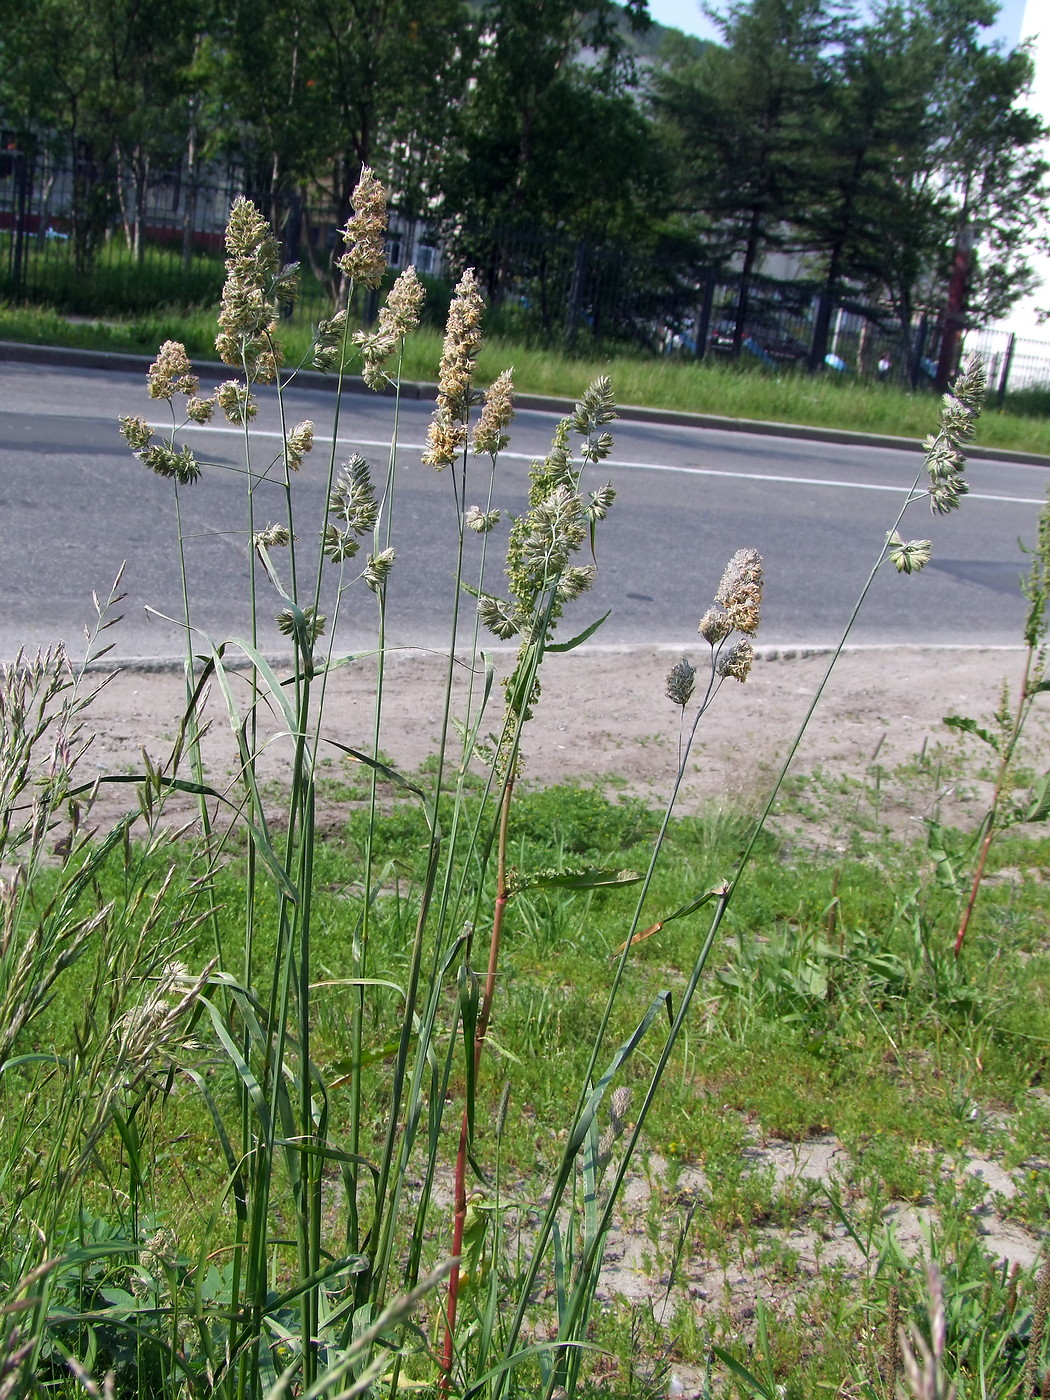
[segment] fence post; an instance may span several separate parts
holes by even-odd
[[[25,246],[28,217],[28,201],[29,171],[26,151],[16,150],[13,154],[16,190],[12,266],[12,296],[17,297],[24,293],[26,254]]]
[[[921,369],[921,362],[925,354],[928,329],[928,315],[923,313],[914,339],[912,361],[910,372],[910,379],[912,390],[917,387]]]
[[[581,310],[583,305],[588,266],[588,248],[586,242],[580,241],[577,245],[569,293],[566,323],[566,340],[570,349],[575,343]]]
[[[1006,352],[997,392],[997,407],[1001,409],[1004,405],[1017,337],[1015,333],[1011,332]]]
[[[706,353],[716,285],[716,277],[714,268],[708,268],[705,275],[703,294],[696,329],[696,359],[702,360]]]
[[[808,371],[812,373],[820,371],[824,366],[833,305],[831,296],[826,288],[818,292],[813,332],[808,358]]]

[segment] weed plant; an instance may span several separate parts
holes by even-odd
[[[683,660],[666,681],[681,716],[677,776],[662,817],[585,792],[529,794],[523,771],[547,653],[580,646],[603,621],[563,626],[595,574],[602,524],[615,495],[596,473],[613,448],[611,385],[596,378],[531,471],[528,509],[510,521],[500,561],[499,461],[513,412],[509,372],[476,395],[483,303],[469,271],[450,303],[425,462],[447,479],[458,552],[438,756],[423,774],[401,774],[383,757],[387,596],[410,561],[397,556],[397,396],[424,289],[410,270],[396,280],[371,330],[353,333],[349,299],[382,282],[385,195],[365,171],[344,236],[345,308],[317,328],[309,359],[341,382],[355,350],[369,387],[394,390],[394,433],[384,474],[336,452],[342,394],[336,393],[323,520],[301,520],[294,478],[314,445],[313,424],[286,422],[278,315],[296,289],[271,232],[246,200],[233,205],[217,349],[233,376],[204,397],[183,345],[165,342],[147,377],[150,397],[171,409],[171,431],[123,418],[127,445],[174,495],[183,574],[186,704],[170,756],[137,776],[78,781],[86,681],[57,653],[10,667],[4,680],[1,1070],[0,1396],[391,1397],[403,1391],[482,1398],[676,1393],[668,1341],[652,1346],[648,1372],[635,1366],[648,1327],[640,1315],[621,1339],[597,1292],[607,1241],[648,1142],[709,1161],[711,1201],[686,1211],[673,1242],[666,1305],[697,1238],[725,1258],[756,1245],[759,1224],[813,1214],[813,1192],[775,1199],[773,1170],[745,1171],[743,1117],[757,1102],[769,1129],[792,1141],[837,1124],[858,1163],[854,1200],[832,1205],[871,1256],[876,1229],[864,1161],[888,1140],[855,1082],[865,1006],[898,1053],[928,1002],[956,1000],[936,1025],[969,1036],[983,1008],[928,940],[927,911],[895,903],[893,940],[829,919],[829,900],[810,889],[797,927],[752,910],[750,890],[775,885],[775,840],[766,829],[792,753],[758,823],[723,823],[706,851],[673,811],[700,723],[727,681],[746,681],[761,611],[762,560],[753,548],[736,551],[699,629],[710,651],[701,675]],[[215,642],[198,629],[181,523],[186,497],[204,470],[180,432],[219,411],[242,428],[247,600],[242,638]],[[976,366],[944,402],[939,430],[873,568],[921,569],[930,543],[896,534],[910,504],[952,510],[966,490],[962,458],[984,391]],[[352,747],[328,733],[323,700],[331,673],[358,660],[334,649],[340,610],[373,607],[377,682],[367,741]],[[793,1341],[760,1311],[750,1367],[730,1346],[703,1343],[721,1381],[778,1396]],[[1007,1331],[980,1363],[1005,1394],[1032,1395],[1045,1354],[1045,1269],[1016,1356],[1007,1357]],[[317,821],[323,755],[349,759],[361,808],[341,849],[321,842]],[[239,744],[239,770],[226,788],[209,777],[206,697],[216,695]],[[98,781],[125,784],[139,804],[101,836],[86,825]],[[895,1316],[883,1279],[904,1291],[910,1265],[887,1245],[885,1270],[872,1263],[866,1307]],[[252,435],[259,393],[275,382],[283,442],[275,456]],[[283,745],[289,774],[279,814],[257,777],[260,752]],[[259,652],[260,610],[274,608],[292,658],[277,668]],[[519,648],[501,696],[484,631]],[[871,1175],[911,1195],[906,1152]],[[912,1333],[899,1349],[906,1378],[922,1370],[923,1347]],[[832,1336],[847,1316],[814,1293],[809,1303]],[[938,1349],[936,1323],[932,1356],[974,1370],[963,1341]],[[897,1097],[914,1139],[934,1110]],[[733,934],[717,982],[704,976],[723,930]],[[978,1263],[960,1268],[952,1306],[969,1299]],[[171,832],[175,802],[191,803],[193,832]],[[319,612],[327,574],[337,578],[331,617]],[[463,609],[473,611],[470,647],[457,649]],[[264,487],[276,487],[278,518],[263,515]],[[897,1363],[886,1380],[857,1393],[891,1394]],[[788,1253],[766,1250],[772,1268],[790,1269]],[[664,1249],[657,1208],[651,1245]]]

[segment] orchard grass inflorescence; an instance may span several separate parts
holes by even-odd
[[[284,417],[294,373],[277,333],[296,282],[269,227],[248,200],[231,210],[217,350],[232,375],[205,397],[183,345],[164,341],[145,389],[171,416],[164,432],[131,415],[119,424],[129,448],[174,500],[186,646],[185,705],[164,761],[143,755],[141,772],[84,779],[94,672],[58,651],[13,662],[0,678],[0,1396],[300,1397],[676,1395],[692,1367],[696,1394],[807,1395],[830,1385],[852,1394],[1044,1393],[1050,1272],[999,1270],[981,1251],[972,1188],[941,1189],[967,1151],[990,1150],[979,1094],[1013,1100],[1016,1111],[1000,1151],[1023,1173],[1049,1123],[1044,1102],[1025,1097],[1049,1037],[1047,956],[1039,919],[993,895],[977,909],[960,882],[913,881],[915,854],[883,842],[880,865],[791,859],[777,832],[793,747],[760,817],[679,815],[676,804],[709,706],[732,703],[753,667],[765,578],[760,550],[742,541],[698,623],[706,660],[677,662],[652,702],[679,711],[677,766],[662,813],[586,789],[529,787],[529,730],[544,717],[544,658],[586,643],[604,619],[574,620],[600,566],[616,410],[609,378],[596,376],[533,468],[520,515],[499,505],[514,405],[510,370],[475,389],[485,307],[474,272],[464,271],[449,313],[424,464],[441,471],[455,554],[437,755],[420,773],[400,772],[384,755],[388,599],[411,560],[398,552],[397,431],[406,339],[417,327],[424,289],[411,268],[396,280],[371,329],[351,329],[350,298],[382,281],[386,194],[365,170],[342,235],[343,301],[301,358],[342,378],[356,353],[372,389],[393,389],[393,433],[384,467],[340,454],[332,434]],[[241,430],[247,601],[240,641],[206,637],[183,524],[186,493],[221,466],[198,457],[181,438],[217,410]],[[903,513],[921,499],[947,511],[965,494],[963,452],[984,395],[976,364],[957,383],[903,510],[875,551],[875,566],[913,574],[929,560],[929,542],[900,538]],[[695,1307],[689,1272],[745,1258],[772,1298],[793,1267],[788,1228],[855,1242],[853,1277],[817,1266],[782,1312],[760,1300],[743,1329],[738,1298]],[[1028,585],[1030,658],[1021,705],[1001,722],[1002,769],[978,860],[1010,859],[1021,732],[1042,682],[1050,531],[1044,520]],[[326,686],[336,668],[365,662],[340,650],[340,618],[351,605],[374,616],[374,704],[353,747],[325,725]],[[834,1128],[849,1165],[822,1192],[753,1163],[756,1122],[768,1137],[798,1143]],[[618,1308],[601,1282],[610,1239],[630,1205],[649,1200],[645,1306]],[[923,1267],[884,1227],[886,1202],[939,1191]],[[219,703],[237,740],[237,771],[222,783],[209,760],[209,704]],[[106,830],[90,823],[101,782],[129,793],[128,813]],[[319,455],[325,487],[320,519],[306,520],[298,480]],[[1046,1186],[1019,1184],[1007,1210],[1028,1225],[1046,1208]],[[98,604],[87,660],[98,667],[120,598]],[[281,443],[269,453],[252,427],[262,405],[277,405]],[[964,910],[975,929],[964,963],[942,933]],[[279,666],[259,646],[265,607],[289,648]],[[280,747],[288,776],[276,789],[260,779],[261,753]],[[501,690],[485,634],[516,647]],[[323,837],[320,801],[346,804],[338,840]],[[934,1175],[917,1167],[916,1143],[945,1144]],[[1032,784],[1024,821],[1050,814],[1045,785]]]

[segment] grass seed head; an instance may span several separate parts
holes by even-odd
[[[592,586],[597,574],[596,567],[592,564],[578,566],[567,566],[557,586],[557,597],[561,603],[571,601],[578,597]]]
[[[145,420],[137,416],[120,416],[119,421],[119,431],[129,445],[136,453],[140,453],[148,447],[154,431]]]
[[[375,528],[379,517],[379,506],[376,500],[368,463],[358,454],[354,454],[343,467],[333,487],[329,500],[328,513],[337,517],[339,525],[357,536],[367,534]]]
[[[472,448],[475,455],[489,454],[494,457],[508,445],[509,439],[505,431],[513,417],[513,389],[512,370],[507,369],[500,374],[487,391],[480,417],[473,431]]]
[[[281,524],[270,524],[253,536],[253,548],[264,547],[269,548],[287,546],[292,538],[288,526]]]
[[[589,497],[584,509],[585,514],[588,520],[593,523],[605,518],[616,496],[616,490],[609,482],[606,485],[589,493]]]
[[[425,296],[425,289],[418,279],[414,267],[410,267],[399,275],[379,313],[376,330],[370,332],[360,331],[354,334],[353,340],[361,348],[363,376],[368,387],[379,392],[389,383],[385,365],[407,335],[418,326],[420,313]]]
[[[367,567],[362,575],[366,583],[373,591],[378,593],[386,581],[392,569],[396,556],[396,551],[391,547],[377,553],[369,555]]]
[[[148,396],[155,399],[171,400],[177,392],[189,398],[197,394],[199,387],[199,379],[192,371],[192,367],[183,344],[169,339],[162,344],[155,359],[147,373]]]
[[[478,618],[499,640],[509,640],[520,632],[520,625],[512,605],[502,599],[492,595],[483,595],[478,602]]]
[[[742,633],[753,636],[758,630],[763,586],[763,560],[758,551],[753,549],[739,549],[731,558],[724,571],[715,599],[724,609],[733,628]]]
[[[724,640],[733,629],[733,624],[727,613],[718,608],[712,608],[708,609],[702,617],[697,630],[712,647],[716,646]]]
[[[162,443],[151,445],[137,454],[144,464],[157,475],[175,480],[180,484],[191,484],[200,477],[200,467],[189,448],[184,446],[178,451],[170,445]]]
[[[312,356],[314,368],[322,372],[329,372],[338,365],[346,331],[347,315],[346,310],[340,310],[332,318],[320,320],[315,333]]]
[[[733,678],[741,682],[745,682],[752,668],[755,656],[751,643],[745,639],[732,646],[717,662],[717,673],[724,678]]]
[[[387,266],[385,241],[387,226],[387,193],[370,167],[365,166],[351,197],[352,214],[340,233],[347,251],[336,260],[340,270],[356,284],[372,289],[380,285]]]
[[[399,339],[403,339],[418,327],[422,308],[426,294],[425,288],[419,279],[414,266],[410,266],[397,277],[379,314],[379,322]]]
[[[927,489],[934,514],[946,514],[958,507],[961,497],[969,492],[969,487],[962,475],[965,463],[961,447],[972,436],[984,402],[987,386],[985,371],[979,357],[970,360],[954,383],[952,392],[943,397],[939,432],[923,442],[930,483]]]
[[[430,426],[424,463],[440,470],[454,461],[466,442],[466,424],[473,399],[472,384],[476,359],[481,345],[481,322],[484,305],[474,270],[468,268],[458,283],[450,305],[439,369],[437,407]]]
[[[296,425],[287,436],[285,456],[289,469],[298,470],[304,456],[312,450],[314,439],[314,423],[309,420],[304,420]]]
[[[672,669],[667,677],[666,692],[669,699],[675,704],[684,708],[691,697],[695,686],[695,668],[683,657]]]
[[[215,392],[216,401],[229,422],[243,427],[257,415],[257,406],[247,386],[235,380],[229,380],[219,385]]]
[[[280,247],[268,224],[251,201],[240,196],[232,205],[226,233],[226,277],[218,317],[220,330],[215,343],[220,357],[224,363],[243,367],[250,378],[265,382],[275,378],[282,359],[281,347],[274,337],[278,304],[294,299],[297,269],[293,266],[283,269],[280,265]]]
[[[899,573],[909,574],[918,572],[930,561],[933,543],[929,540],[903,540],[896,531],[889,538],[889,559]]]
[[[502,514],[498,509],[485,512],[478,505],[473,505],[468,510],[465,517],[466,527],[479,534],[490,532],[500,520]]]
[[[322,539],[323,554],[332,562],[339,563],[352,558],[359,552],[360,543],[351,530],[340,530],[338,526],[330,522],[324,528]]]
[[[327,616],[316,611],[311,605],[301,609],[305,624],[306,644],[311,647],[324,632],[327,622]],[[296,635],[297,623],[296,615],[291,608],[286,608],[276,615],[275,622],[282,635],[291,636]]]

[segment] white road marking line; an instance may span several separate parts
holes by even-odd
[[[901,495],[909,488],[895,485],[740,471],[623,460],[607,459],[603,465],[607,470],[651,471],[748,481],[756,481],[836,489],[873,491]],[[1044,505],[1045,498],[1025,498],[970,491],[966,499],[1014,504]],[[237,428],[212,425],[187,425],[185,430],[233,436],[242,441],[243,433]],[[340,443],[355,447],[390,449],[389,440],[375,440],[340,436]],[[500,454],[500,458],[530,462],[538,460],[538,454],[505,451]],[[398,452],[425,452],[425,443],[399,442]],[[252,428],[252,437],[282,439],[280,431]],[[315,442],[331,442],[331,435],[316,434]],[[165,431],[171,426],[153,423],[152,427]]]

